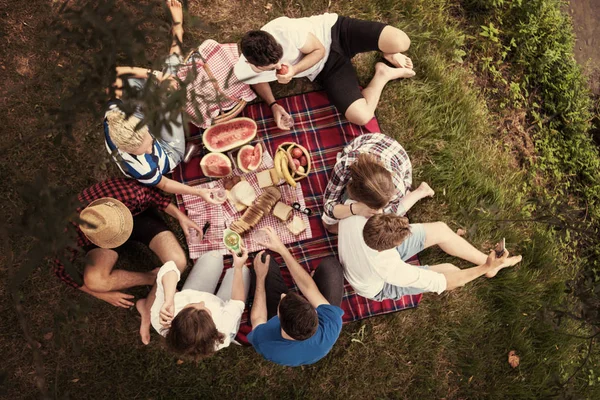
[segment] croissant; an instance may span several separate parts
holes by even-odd
[[[276,187],[267,187],[257,199],[255,203],[250,206],[244,213],[241,218],[235,221],[230,225],[230,229],[241,235],[255,227],[262,218],[267,214],[269,214],[275,205],[281,198],[281,192]]]

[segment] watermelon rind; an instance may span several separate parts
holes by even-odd
[[[212,152],[207,154],[202,158],[200,162],[200,166],[204,175],[208,177],[224,177],[230,175],[232,172],[232,164],[230,159],[225,155],[221,153],[216,152]],[[226,173],[220,174],[214,173],[209,170],[208,162],[212,157],[219,159],[225,163],[227,167]]]
[[[203,143],[208,151],[222,153],[239,147],[249,142],[254,139],[257,133],[257,125],[255,121],[246,117],[239,117],[212,126],[205,130],[203,134]],[[247,129],[244,137],[235,138],[231,143],[219,146],[214,143],[214,137],[218,137],[219,135],[226,136],[231,133],[227,128],[241,123],[247,124]]]

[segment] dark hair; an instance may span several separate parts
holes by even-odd
[[[355,162],[349,167],[351,179],[347,187],[348,194],[350,198],[364,204],[373,209],[380,209],[384,207],[388,204],[396,190],[392,178],[391,172],[386,169],[383,164],[372,155],[368,154],[360,154]]]
[[[289,336],[296,340],[304,340],[313,336],[317,330],[319,321],[316,311],[306,299],[294,292],[290,292],[279,302],[279,316],[281,327]]]
[[[260,67],[278,63],[283,56],[283,48],[275,39],[272,35],[264,31],[256,30],[258,31],[248,31],[243,37],[241,41],[241,52],[251,64]]]
[[[363,238],[367,246],[375,250],[382,251],[396,247],[404,241],[411,233],[409,225],[409,221],[407,218],[398,216],[394,214],[376,214],[368,219],[363,229]]]
[[[181,310],[171,322],[171,326],[165,337],[167,348],[178,355],[186,358],[190,358],[196,361],[200,359],[211,355],[216,352],[217,345],[224,342],[225,336],[217,330],[214,321],[208,312],[205,309],[199,310],[192,307],[188,307]]]

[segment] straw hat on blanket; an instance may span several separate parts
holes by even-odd
[[[132,233],[133,225],[133,218],[130,210],[121,202],[113,198],[101,198],[90,203],[80,214],[81,223],[78,225],[86,237],[94,244],[100,247],[109,249],[117,247],[125,243]]]

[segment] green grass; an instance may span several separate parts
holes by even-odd
[[[499,238],[506,237],[509,249],[524,256],[522,265],[491,280],[482,279],[459,290],[439,296],[428,294],[416,309],[346,325],[331,354],[315,365],[293,369],[266,362],[250,348],[229,347],[204,362],[180,364],[164,350],[156,334],[147,348],[140,344],[137,333],[139,320],[135,311],[118,310],[75,292],[59,283],[46,267],[38,269],[22,287],[23,301],[33,337],[39,342],[50,397],[68,398],[264,398],[297,399],[402,398],[535,399],[550,396],[555,377],[567,377],[581,353],[578,342],[555,332],[542,312],[559,306],[563,299],[564,281],[574,275],[577,265],[565,261],[554,233],[539,225],[495,221],[522,218],[529,212],[529,174],[498,127],[499,116],[488,109],[475,66],[454,61],[464,42],[465,28],[459,3],[443,0],[369,1],[360,3],[334,2],[330,10],[354,17],[386,21],[406,31],[412,39],[411,53],[418,75],[409,81],[393,82],[385,89],[377,114],[383,132],[396,138],[409,151],[415,171],[415,182],[428,181],[436,191],[436,197],[416,206],[410,217],[416,222],[443,220],[453,228],[466,228],[470,242],[483,249]],[[59,152],[41,136],[35,137],[33,126],[24,129],[35,138],[28,144],[18,143],[9,150],[1,170],[8,171],[9,197],[13,208],[23,207],[13,186],[34,176],[41,162],[48,164],[50,184],[65,184],[73,194],[94,181],[117,173],[111,164],[106,171],[94,168],[93,163],[105,159],[99,123],[89,118],[76,128],[77,142],[64,147]],[[277,1],[267,10],[265,1],[257,1],[251,6],[223,1],[209,10],[208,2],[192,3],[190,12],[216,24],[216,32],[210,35],[226,42],[284,12],[291,17],[325,12],[326,1],[303,2]],[[4,392],[11,398],[36,397],[30,351],[26,346],[6,288],[1,284],[0,352],[9,363],[0,368],[8,374]],[[27,237],[11,237],[16,269],[32,247]],[[357,65],[362,84],[369,82],[377,55],[358,56]],[[120,267],[138,266],[148,261],[148,251],[137,250],[119,260]],[[432,249],[422,256],[423,263],[458,262]],[[52,88],[43,86],[39,100],[27,99],[28,106],[37,101],[44,107],[52,102]],[[510,369],[506,355],[514,348],[522,358],[520,368]],[[196,43],[208,35],[191,28],[186,39]],[[305,90],[307,84],[296,84],[294,91]],[[290,93],[288,88],[278,88],[277,94]],[[23,158],[35,147],[33,159]],[[36,71],[43,77],[43,61]],[[143,288],[132,292],[143,297]],[[13,215],[7,222],[18,223]]]

